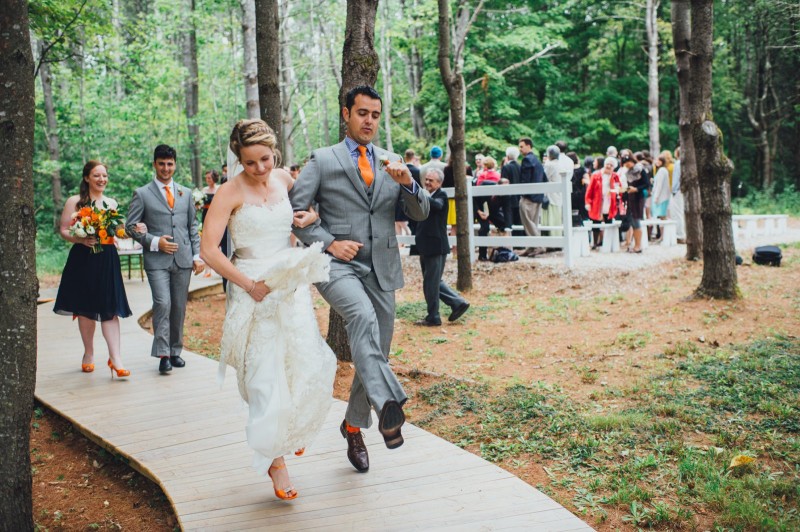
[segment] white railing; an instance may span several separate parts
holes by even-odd
[[[562,204],[562,226],[548,226],[546,230],[562,230],[562,236],[475,236],[475,225],[469,235],[469,242],[471,261],[475,262],[477,256],[475,252],[475,247],[536,247],[559,248],[563,249],[566,268],[574,268],[575,254],[573,248],[572,213],[571,197],[572,187],[570,178],[562,182],[553,182],[533,184],[500,185],[488,186],[473,186],[469,182],[467,189],[468,220],[474,220],[473,205],[473,197],[505,196],[512,195],[517,196],[555,192],[561,193],[563,199]],[[398,242],[409,245],[414,245],[416,237],[412,236],[398,236]],[[455,194],[455,188],[442,188],[449,198],[453,198]],[[456,236],[449,236],[450,246],[456,245]]]

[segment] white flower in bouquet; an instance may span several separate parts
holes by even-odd
[[[85,238],[87,235],[86,231],[83,228],[82,224],[78,220],[74,225],[70,227],[70,234],[77,237],[81,238]]]
[[[90,225],[85,228],[86,235],[94,235],[95,233],[95,228],[92,226]]]
[[[196,188],[192,190],[192,195],[193,201],[196,207],[198,207],[204,203],[205,198],[205,194],[199,189]]]

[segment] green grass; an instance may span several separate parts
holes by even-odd
[[[39,231],[37,235],[36,244],[36,262],[37,276],[50,275],[57,275],[61,273],[68,256],[71,245],[63,240],[57,235],[51,232]]]
[[[687,343],[673,346],[673,366],[627,388],[609,389],[593,395],[593,400],[574,400],[558,387],[537,382],[494,389],[448,380],[418,390],[418,399],[435,408],[419,425],[436,430],[460,446],[470,446],[488,460],[512,464],[549,462],[550,488],[567,490],[578,514],[601,523],[611,511],[621,512],[629,526],[668,529],[691,529],[695,510],[713,518],[716,530],[799,530],[800,465],[800,340],[778,336],[740,346],[701,352]],[[748,466],[728,468],[732,458],[743,453],[757,459]],[[635,331],[623,344],[631,346],[643,336]],[[459,417],[459,422],[442,425],[443,417]]]
[[[398,303],[396,307],[396,315],[398,319],[400,319],[413,322],[424,318],[427,314],[427,305],[425,301],[415,301],[413,302]]]

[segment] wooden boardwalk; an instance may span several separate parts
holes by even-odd
[[[125,366],[133,372],[131,378],[111,380],[106,366],[107,352],[98,326],[94,374],[83,374],[80,369],[82,346],[75,321],[53,314],[51,302],[39,306],[37,399],[67,419],[98,443],[130,460],[131,465],[158,483],[170,500],[183,530],[446,530],[527,530],[560,531],[587,530],[591,528],[551,499],[509,473],[409,423],[404,428],[405,446],[389,452],[374,426],[364,434],[370,452],[371,470],[365,474],[355,472],[345,457],[346,445],[337,428],[344,416],[345,404],[332,398],[332,409],[318,438],[302,457],[286,458],[292,479],[300,495],[291,503],[275,499],[269,478],[259,478],[250,466],[252,453],[245,441],[246,409],[237,392],[235,375],[230,371],[221,391],[216,383],[217,363],[202,356],[184,351],[187,366],[160,377],[156,361],[149,356],[151,337],[133,318],[122,320],[122,344]],[[150,294],[147,282],[127,281],[126,288],[135,318],[149,310]],[[193,289],[209,284],[201,279],[193,279]]]

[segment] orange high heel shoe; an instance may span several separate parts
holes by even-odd
[[[86,373],[90,373],[94,371],[95,368],[94,363],[85,364],[83,362],[81,365],[82,372]],[[86,356],[84,353],[84,357]]]
[[[301,448],[301,449],[296,450],[294,454],[296,455],[294,456],[298,456],[298,457],[303,455],[305,451],[305,448]]]
[[[130,376],[130,371],[126,369],[122,368],[118,369],[112,364],[111,359],[108,360],[108,365],[111,371],[111,377],[113,381],[115,371],[118,378],[126,377]]]
[[[290,485],[287,490],[280,489],[275,485],[275,481],[272,475],[271,471],[274,470],[285,469],[285,464],[278,466],[270,466],[268,470],[268,474],[273,482],[273,487],[276,497],[283,500],[290,500],[295,499],[298,495],[297,491]]]

